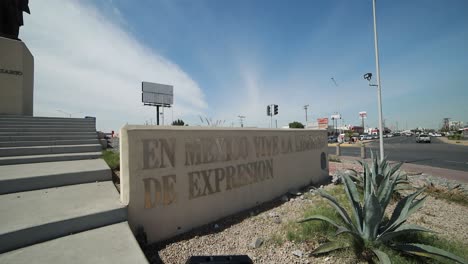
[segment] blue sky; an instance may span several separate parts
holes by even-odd
[[[56,109],[98,116],[98,127],[104,130],[117,129],[126,123],[141,124],[154,118],[154,109],[141,106],[139,90],[141,80],[174,84],[176,94],[174,110],[166,110],[166,121],[180,117],[192,125],[200,124],[199,116],[226,121],[225,126],[239,125],[237,115],[244,115],[247,126],[269,127],[269,119],[266,115],[266,104],[279,104],[278,126],[282,126],[292,121],[306,121],[303,105],[309,104],[309,120],[328,116],[337,111],[341,113],[346,124],[359,124],[358,111],[368,111],[367,124],[377,126],[377,94],[375,88],[368,87],[362,75],[367,72],[375,72],[372,18],[372,4],[370,0],[303,1],[255,0],[188,0],[142,1],[116,0],[98,1],[47,0],[31,2],[32,15],[27,17],[20,36],[35,55],[36,69],[36,83],[35,112],[39,115],[61,115]],[[464,0],[427,0],[401,1],[379,0],[377,6],[384,119],[389,127],[412,127],[438,127],[445,116],[455,120],[468,121],[468,2]],[[331,76],[337,81],[338,87],[330,80]],[[59,96],[50,96],[60,90]]]

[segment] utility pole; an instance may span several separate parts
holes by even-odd
[[[243,127],[243,119],[245,119],[245,116],[240,115],[238,116],[240,120],[241,127]]]
[[[307,110],[309,105],[307,104],[308,105],[304,105],[305,115],[306,123],[306,127],[308,122]]]

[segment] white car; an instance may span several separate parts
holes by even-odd
[[[416,138],[416,142],[419,143],[423,142],[424,143],[431,143],[431,139],[429,135],[425,134],[419,134]]]

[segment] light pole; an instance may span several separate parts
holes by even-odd
[[[373,13],[374,35],[375,52],[376,70],[377,78],[378,102],[379,122],[379,126],[380,148],[380,156],[381,162],[384,158],[383,135],[383,126],[382,121],[383,117],[382,110],[381,89],[380,70],[379,58],[378,43],[377,25],[376,12],[376,0],[373,0]]]
[[[380,157],[381,162],[384,158],[383,138],[383,126],[382,122],[383,118],[382,117],[381,98],[381,94],[380,85],[376,84],[371,84],[370,80],[371,82],[372,73],[367,73],[364,75],[364,79],[365,79],[369,82],[369,86],[377,87],[378,89],[378,100],[379,116],[378,121],[379,119],[379,137]]]
[[[307,114],[307,110],[309,105],[305,105],[304,108],[305,112],[306,124],[307,127],[308,118]]]

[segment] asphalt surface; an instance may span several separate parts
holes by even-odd
[[[445,143],[435,137],[431,137],[432,143],[416,143],[416,137],[397,136],[399,137],[384,138],[384,152],[388,159],[394,161],[399,161],[407,163],[437,167],[468,172],[468,147]],[[341,155],[346,156],[351,156],[360,157],[360,148],[354,147],[341,147]],[[370,151],[372,150],[375,154],[379,154],[379,144],[378,140],[376,140],[367,144],[367,157],[370,157]],[[329,147],[329,154],[336,154],[336,147]]]

